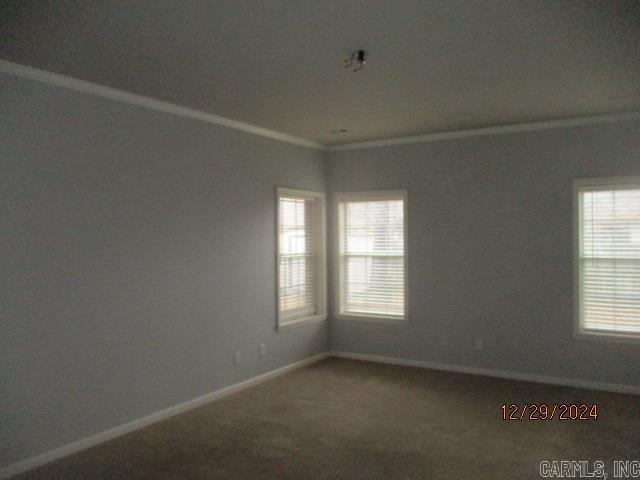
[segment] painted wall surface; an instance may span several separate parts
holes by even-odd
[[[333,192],[390,189],[408,189],[409,307],[409,323],[399,326],[357,321],[332,320],[330,336],[333,350],[614,383],[640,385],[640,345],[573,339],[573,277],[572,180],[577,178],[640,175],[640,122],[620,123],[451,140],[329,153],[329,185]],[[484,339],[483,350],[475,350],[475,339]]]
[[[572,179],[640,174],[640,121],[339,152],[324,153],[217,126],[2,74],[0,78],[0,435],[0,466],[5,466],[321,352],[335,350],[633,385],[640,385],[640,345],[575,340],[572,336]],[[304,189],[342,191],[406,189],[409,195],[410,317],[406,326],[333,320],[329,340],[326,323],[312,324],[278,333],[275,329],[275,185]],[[232,361],[234,350],[243,350],[243,362],[235,366]],[[267,357],[258,357],[258,343],[267,343]],[[485,340],[483,350],[473,348],[478,338]]]
[[[4,466],[327,350],[327,323],[313,324],[278,333],[275,329],[275,186],[325,190],[325,161],[322,153],[270,139],[2,74],[0,78],[0,297],[0,401],[0,466]],[[234,350],[243,350],[243,362],[235,366],[232,361]],[[267,343],[267,357],[259,358],[258,343]]]

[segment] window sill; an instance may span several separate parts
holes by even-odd
[[[294,320],[286,322],[279,322],[277,327],[277,331],[283,331],[298,327],[304,326],[325,321],[327,317],[326,315],[315,315],[315,316],[299,319]]]
[[[574,339],[580,340],[595,341],[618,343],[636,344],[640,344],[640,334],[630,334],[609,332],[587,331],[581,331],[574,333]]]
[[[394,325],[402,325],[407,323],[407,319],[398,317],[390,317],[362,314],[364,315],[354,314],[336,314],[336,320],[353,321],[365,322],[370,323],[378,323]]]

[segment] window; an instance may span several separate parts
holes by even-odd
[[[310,192],[278,188],[277,193],[277,283],[278,328],[326,318],[325,233],[324,193]]]
[[[338,308],[338,318],[353,319],[371,319],[385,321],[403,321],[406,317],[406,219],[406,191],[382,191],[338,194],[337,198],[339,246],[337,302]]]
[[[577,292],[576,301],[577,331],[578,335],[605,336],[640,340],[640,177],[575,181],[576,229],[577,239],[576,258]]]

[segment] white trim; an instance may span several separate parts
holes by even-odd
[[[38,455],[0,469],[0,478],[8,478],[115,438],[227,396],[241,391],[293,370],[321,361],[328,357],[342,358],[388,364],[462,373],[521,381],[531,382],[628,394],[640,395],[640,386],[571,379],[542,375],[440,363],[366,354],[332,351],[313,356],[215,391],[144,417]]]
[[[617,343],[640,344],[640,334],[628,333],[630,334],[612,332],[591,330],[581,330],[578,325],[578,330],[574,332],[574,338],[578,340],[595,341],[603,341]]]
[[[498,135],[541,130],[589,125],[627,121],[640,121],[640,112],[634,111],[591,116],[515,124],[436,133],[405,137],[331,145],[326,148],[330,151],[340,151],[422,143],[444,140],[491,135]]]
[[[573,335],[574,339],[580,338],[580,320],[582,316],[581,301],[581,277],[580,272],[581,268],[580,263],[581,250],[580,233],[580,226],[582,222],[579,195],[579,180],[574,180],[572,186],[572,197],[573,241],[572,250],[573,260],[572,264],[573,268]]]
[[[0,469],[0,478],[8,478],[61,458],[134,431],[176,415],[246,389],[288,372],[320,361],[328,357],[328,353],[322,353],[308,358],[276,369],[209,393],[193,399],[110,429],[27,459]]]
[[[322,314],[305,318],[282,323],[277,326],[277,332],[285,331],[290,329],[323,322],[327,320],[327,314]]]
[[[573,184],[577,187],[593,187],[589,189],[593,191],[597,187],[607,190],[615,190],[619,189],[622,190],[629,185],[636,186],[640,184],[640,176],[619,176],[617,177],[599,177],[575,179]]]
[[[605,190],[609,191],[625,189],[631,186],[640,188],[640,176],[620,176],[618,177],[601,177],[577,179],[573,179],[573,279],[574,283],[573,310],[573,336],[576,340],[599,341],[640,344],[640,334],[634,333],[587,330],[582,327],[582,303],[581,299],[582,293],[581,259],[582,255],[581,248],[581,233],[582,217],[581,198],[580,194],[584,191],[592,191]]]
[[[326,234],[326,201],[324,192],[310,191],[280,187],[276,187],[275,205],[276,215],[275,231],[276,235],[275,241],[276,273],[275,283],[276,287],[276,308],[277,330],[281,331],[296,327],[327,320],[327,257]],[[280,215],[279,200],[281,196],[285,196],[303,199],[314,199],[312,218],[314,235],[313,241],[318,252],[317,265],[317,305],[318,311],[309,317],[288,319],[281,317],[280,306],[280,254],[279,250],[280,242],[279,234],[280,230]]]
[[[155,99],[90,82],[3,60],[0,60],[0,72],[82,92],[155,110],[173,114],[218,125],[289,143],[320,150],[326,150],[326,146],[318,143],[261,127],[198,110]]]
[[[231,128],[282,141],[323,151],[338,151],[420,143],[459,138],[503,134],[606,123],[640,120],[640,112],[635,111],[553,120],[487,127],[474,129],[451,131],[396,138],[390,138],[333,145],[327,145],[227,118],[210,113],[131,93],[87,81],[74,78],[0,59],[0,72],[115,100]]]
[[[346,314],[336,312],[335,319],[342,321],[351,321],[362,322],[377,323],[393,325],[404,325],[408,323],[406,317],[396,317],[380,315],[366,314],[361,315],[352,313]],[[406,311],[406,305],[405,307],[405,313]]]
[[[403,325],[408,323],[409,317],[409,256],[408,245],[409,227],[408,192],[404,189],[390,190],[339,192],[334,193],[333,202],[334,226],[333,230],[334,254],[332,259],[334,268],[334,288],[333,295],[335,308],[334,319],[340,321],[354,321],[396,325]],[[404,312],[403,317],[367,314],[342,313],[342,294],[343,276],[342,253],[343,249],[342,240],[342,233],[343,213],[341,207],[342,201],[357,201],[395,199],[402,198],[404,210]]]
[[[337,351],[332,351],[328,354],[333,357],[396,365],[468,374],[513,380],[569,387],[636,395],[640,395],[640,386],[623,384],[619,384],[541,375],[477,367],[407,359],[392,357]]]

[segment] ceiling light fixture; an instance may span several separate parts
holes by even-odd
[[[366,52],[363,50],[357,50],[352,52],[351,56],[345,60],[345,68],[351,69],[354,72],[361,70],[364,66],[366,62]]]

